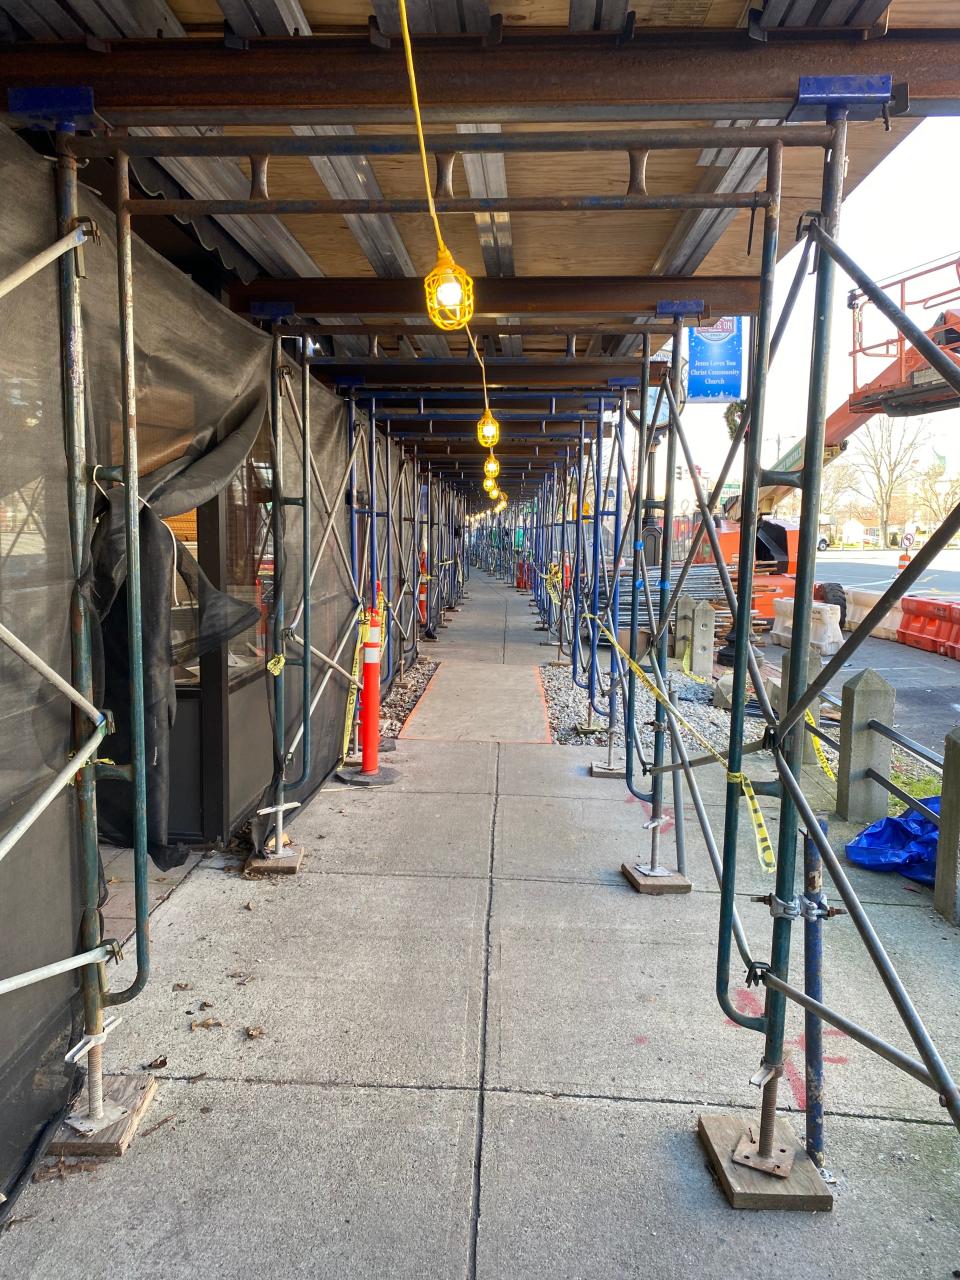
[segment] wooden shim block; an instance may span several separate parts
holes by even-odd
[[[644,875],[629,864],[623,863],[621,867],[621,873],[638,893],[650,895],[681,894],[691,892],[692,882],[678,872],[672,871],[664,876],[654,876]]]
[[[127,1109],[127,1114],[98,1132],[89,1136],[80,1135],[65,1122],[60,1128],[48,1150],[52,1156],[121,1156],[130,1144],[145,1113],[157,1090],[157,1079],[148,1073],[118,1076],[105,1076],[103,1083],[104,1098]],[[77,1105],[83,1105],[81,1097]]]
[[[698,1117],[698,1133],[713,1170],[732,1207],[747,1209],[780,1209],[811,1212],[832,1210],[833,1194],[785,1119],[777,1116],[774,1141],[795,1152],[793,1168],[787,1178],[776,1177],[733,1163],[732,1154],[747,1127],[748,1117],[742,1114],[725,1114],[703,1113]]]
[[[291,875],[299,872],[304,853],[304,847],[291,845],[285,855],[264,857],[250,856],[245,863],[243,875],[249,878],[253,878],[271,875]]]

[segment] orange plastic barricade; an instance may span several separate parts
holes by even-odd
[[[941,642],[946,643],[949,635],[950,617],[950,606],[943,602],[905,596],[902,601],[903,617],[897,633],[897,641],[922,650],[935,653],[941,652],[940,647]]]
[[[960,604],[949,604],[948,607],[950,615],[949,632],[940,652],[955,660],[960,660]]]

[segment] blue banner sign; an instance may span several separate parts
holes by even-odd
[[[743,378],[743,338],[741,317],[725,317],[718,319],[711,327],[689,328],[689,358],[687,392],[687,402],[731,401],[741,398]]]

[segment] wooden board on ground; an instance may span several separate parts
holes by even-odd
[[[252,854],[246,861],[243,874],[245,878],[255,878],[273,875],[292,875],[299,872],[304,853],[304,846],[289,845],[285,854],[278,856],[271,856],[259,857]]]
[[[692,882],[678,872],[672,871],[662,876],[643,875],[634,865],[623,863],[620,871],[632,887],[639,893],[649,895],[679,894],[691,892]]]
[[[720,1114],[704,1113],[698,1117],[698,1133],[711,1165],[732,1207],[748,1209],[778,1209],[811,1212],[832,1210],[833,1194],[785,1119],[777,1117],[774,1139],[779,1145],[795,1152],[794,1163],[788,1178],[775,1177],[733,1162],[732,1155],[749,1122],[749,1117],[742,1114]]]
[[[49,1148],[49,1154],[57,1156],[121,1156],[130,1144],[145,1113],[157,1090],[157,1079],[148,1073],[118,1076],[105,1076],[103,1082],[104,1098],[126,1109],[127,1114],[94,1134],[87,1136],[78,1133],[64,1122]]]

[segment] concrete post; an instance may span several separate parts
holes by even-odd
[[[692,643],[691,666],[692,674],[708,679],[712,677],[715,627],[715,610],[708,601],[700,601],[694,609],[692,619]]]
[[[960,725],[945,735],[944,761],[934,898],[935,909],[952,924],[960,924]]]
[[[870,720],[874,719],[888,725],[893,723],[895,708],[895,689],[875,671],[867,668],[846,682],[842,690],[840,750],[837,784],[837,812],[842,819],[850,821],[873,822],[888,815],[888,791],[867,776],[866,770],[870,768],[885,777],[889,777],[892,743],[867,727]]]
[[[786,692],[789,686],[790,660],[790,653],[788,649],[783,655],[781,660],[780,701],[778,709],[781,715],[786,709]],[[808,685],[820,672],[822,665],[821,654],[811,645],[808,650],[804,684]],[[816,762],[816,754],[811,735],[805,729],[803,759],[804,764]],[[818,698],[810,709],[817,727],[820,728],[820,707]]]
[[[682,596],[678,602],[675,617],[673,653],[674,658],[682,660],[687,651],[690,647],[694,630],[694,624],[695,602],[689,596]]]

